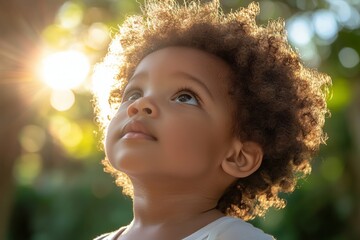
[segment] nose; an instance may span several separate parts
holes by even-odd
[[[127,113],[129,117],[131,117],[137,114],[142,114],[151,117],[155,117],[158,115],[158,111],[157,107],[152,101],[149,97],[141,97],[130,104],[127,109]]]

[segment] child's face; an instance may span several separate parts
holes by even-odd
[[[105,145],[106,154],[113,166],[117,169],[133,177],[146,177],[165,179],[196,179],[200,177],[213,177],[221,170],[221,162],[226,156],[229,150],[229,144],[233,137],[231,132],[232,120],[232,104],[228,92],[230,69],[224,61],[208,53],[195,49],[183,47],[168,47],[152,53],[145,57],[137,67],[124,92],[122,103],[108,128]]]

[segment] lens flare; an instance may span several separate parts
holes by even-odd
[[[85,80],[89,72],[90,68],[90,64],[88,58],[81,52],[72,50],[68,50],[51,54],[47,56],[42,60],[40,68],[40,74],[42,81],[52,88],[52,89],[59,90],[73,89],[77,87],[82,84]]]

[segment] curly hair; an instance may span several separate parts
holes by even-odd
[[[218,0],[202,3],[198,1],[185,1],[182,5],[173,0],[162,1],[156,0],[147,0],[142,9],[143,14],[128,17],[121,27],[110,47],[109,52],[95,72],[106,72],[110,77],[111,87],[108,87],[105,96],[103,87],[98,91],[94,89],[98,118],[104,130],[121,100],[121,95],[128,80],[141,60],[150,53],[168,46],[183,46],[199,49],[217,56],[225,61],[231,68],[233,76],[231,80],[229,96],[235,101],[233,128],[235,135],[244,141],[254,141],[261,145],[264,155],[260,168],[250,176],[239,179],[230,186],[218,201],[217,208],[225,214],[248,220],[265,214],[269,207],[283,208],[286,202],[278,195],[282,192],[292,192],[299,178],[308,175],[311,169],[310,162],[319,148],[320,144],[325,143],[327,137],[323,130],[325,118],[329,112],[326,105],[326,100],[331,81],[330,77],[304,66],[297,53],[288,43],[283,20],[270,20],[266,26],[257,26],[256,17],[259,12],[259,5],[253,2],[247,7],[225,14],[221,8]],[[124,194],[132,195],[132,186],[127,176],[113,168],[106,158],[103,162],[106,171],[115,176],[117,184],[123,187]]]

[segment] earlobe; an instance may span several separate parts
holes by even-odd
[[[224,159],[221,166],[226,173],[234,177],[239,178],[243,178],[248,176],[255,172],[260,166],[262,161],[263,155],[263,151],[261,147],[258,143],[252,142],[248,142],[242,143],[238,140],[234,143],[232,152]]]

